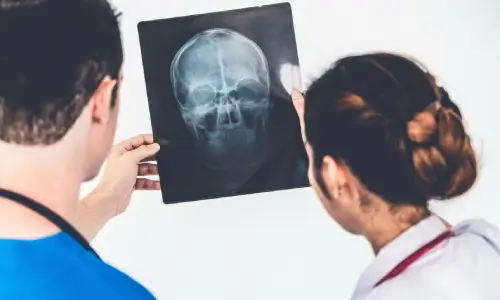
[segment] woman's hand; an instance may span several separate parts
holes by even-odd
[[[80,206],[78,218],[76,226],[80,231],[89,241],[93,239],[106,223],[112,218],[124,212],[129,205],[133,190],[160,190],[160,182],[152,179],[142,178],[142,176],[158,175],[157,165],[153,163],[155,159],[154,156],[159,150],[159,145],[154,142],[152,135],[146,134],[137,136],[122,142],[114,146],[111,151],[106,162],[101,181],[95,189],[86,197],[80,202]]]

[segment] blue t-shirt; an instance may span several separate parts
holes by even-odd
[[[143,287],[125,274],[108,265],[83,248],[70,236],[64,232],[33,241],[21,240],[12,240],[0,239],[0,300],[46,299],[54,300],[85,299],[154,299],[154,297]]]

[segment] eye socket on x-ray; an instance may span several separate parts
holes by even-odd
[[[183,103],[183,106],[189,107],[193,107],[199,105],[204,105],[213,102],[217,96],[217,92],[212,85],[204,84],[193,89],[187,96],[188,100]]]
[[[249,101],[259,102],[267,99],[267,91],[265,86],[261,83],[253,79],[244,79],[239,81],[235,88],[231,93],[233,93],[231,96],[235,99],[246,103],[241,103],[244,105]]]

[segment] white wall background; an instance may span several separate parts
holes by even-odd
[[[207,299],[211,300],[284,299],[348,299],[359,275],[372,258],[370,247],[363,239],[347,234],[329,219],[310,189],[296,190],[167,206],[162,204],[160,192],[136,193],[129,211],[109,223],[95,241],[95,246],[105,259],[144,284],[160,299]],[[333,60],[349,53],[381,50],[402,52],[416,56],[440,78],[469,121],[469,128],[480,152],[483,167],[480,179],[473,191],[461,199],[438,206],[436,210],[453,222],[470,217],[483,217],[500,226],[500,200],[497,195],[500,173],[500,131],[499,103],[500,69],[500,2],[496,0],[430,0],[410,1],[390,0],[340,1],[296,0],[292,2],[302,73],[305,80],[316,77]],[[166,1],[162,0],[115,0],[116,4],[124,14],[122,24],[126,61],[124,66],[125,78],[117,140],[151,131],[137,29],[138,21],[268,4],[273,1],[231,0],[206,1],[198,0]],[[86,194],[96,184],[92,181],[83,187],[82,193]]]

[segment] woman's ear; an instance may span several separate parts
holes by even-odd
[[[346,185],[347,179],[345,171],[339,163],[334,159],[330,156],[325,156],[323,159],[322,170],[322,174],[326,185],[328,189],[329,189],[333,192],[332,195],[335,199],[339,198],[342,192],[342,188]]]
[[[96,90],[92,96],[90,100],[92,119],[92,123],[102,124],[106,123],[110,117],[112,105],[113,90],[117,83],[117,81],[113,79],[109,76],[106,76],[101,82]]]

